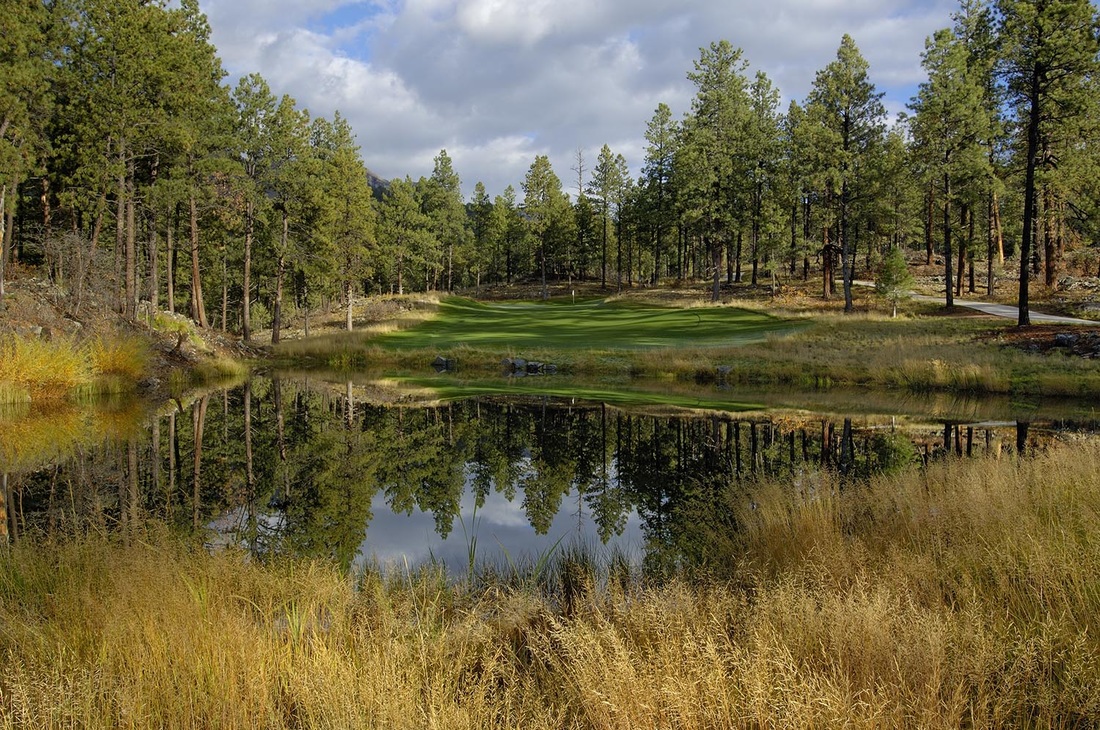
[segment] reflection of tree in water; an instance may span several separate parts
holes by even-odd
[[[9,535],[27,526],[47,532],[133,524],[155,518],[187,532],[216,523],[220,533],[261,556],[286,552],[323,557],[349,566],[367,532],[375,496],[381,494],[396,513],[429,512],[441,537],[451,533],[467,489],[480,507],[493,492],[520,503],[533,530],[544,534],[560,512],[591,520],[603,542],[623,532],[631,512],[642,520],[648,567],[658,574],[682,566],[705,566],[715,552],[715,538],[736,531],[735,515],[754,479],[767,476],[796,481],[800,474],[822,468],[835,470],[847,483],[946,456],[1012,453],[1041,444],[1043,436],[1023,425],[1009,429],[953,424],[915,434],[883,426],[856,426],[852,420],[748,418],[719,414],[701,416],[643,415],[606,407],[538,401],[469,400],[431,408],[400,408],[357,403],[355,387],[257,379],[246,387],[203,396],[156,417],[146,429],[131,429],[116,441],[26,473],[9,473],[4,493]]]

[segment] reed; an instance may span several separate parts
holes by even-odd
[[[435,568],[388,575],[372,568],[348,575],[327,564],[286,558],[263,564],[232,550],[212,553],[151,528],[117,537],[91,535],[62,542],[36,539],[0,551],[0,650],[0,727],[393,727],[397,728],[828,727],[1092,727],[1100,723],[1100,643],[1094,631],[1100,601],[1100,447],[1076,444],[1026,459],[947,460],[913,471],[854,484],[814,471],[725,497],[742,528],[736,533],[711,535],[709,578],[623,581],[621,560],[601,562],[584,549],[561,549],[538,582],[450,581]]]

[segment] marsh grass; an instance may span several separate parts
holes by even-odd
[[[86,352],[74,341],[58,339],[49,342],[35,338],[8,336],[0,338],[0,383],[6,386],[0,390],[0,395],[6,394],[14,400],[24,396],[34,400],[64,397],[76,390],[89,385],[93,379],[93,371]]]
[[[92,371],[101,377],[106,376],[135,381],[144,376],[149,366],[150,356],[147,344],[138,338],[116,335],[111,337],[99,337],[89,342],[88,349]]]
[[[851,485],[816,472],[727,497],[742,527],[738,533],[712,536],[711,577],[650,582],[613,560],[602,567],[589,551],[561,549],[541,581],[518,588],[499,581],[451,582],[435,568],[389,574],[370,569],[347,575],[324,563],[287,559],[262,564],[234,551],[210,553],[152,529],[116,539],[95,534],[62,542],[20,542],[0,553],[0,727],[391,727],[395,728],[824,727],[1093,727],[1100,722],[1100,643],[1094,630],[1100,597],[1100,448],[1076,444],[1026,459],[947,460],[904,474]]]
[[[0,338],[0,402],[62,400],[134,390],[138,380],[148,374],[151,354],[145,341],[135,336],[117,333],[84,342],[61,338],[51,340],[14,336]]]

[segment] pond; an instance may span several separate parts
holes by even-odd
[[[200,534],[210,546],[237,544],[259,556],[290,554],[324,558],[346,566],[370,562],[406,571],[434,560],[459,575],[475,564],[508,567],[574,547],[658,570],[705,561],[708,541],[737,528],[737,512],[752,508],[749,487],[761,477],[780,478],[793,489],[813,489],[809,475],[826,469],[853,486],[874,473],[920,468],[933,460],[991,455],[1007,458],[1046,448],[1055,441],[1092,437],[1099,425],[1088,405],[908,397],[861,393],[729,393],[716,386],[696,386],[697,409],[652,405],[641,392],[632,407],[551,395],[478,395],[443,402],[369,381],[338,381],[318,373],[254,378],[248,383],[164,404],[120,399],[89,409],[66,407],[0,415],[0,472],[5,539],[18,540],[24,533],[112,529],[155,519],[180,532]]]

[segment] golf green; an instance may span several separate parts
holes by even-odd
[[[770,333],[789,330],[793,323],[761,313],[729,307],[670,308],[598,299],[531,302],[485,303],[459,298],[448,298],[441,302],[437,316],[413,328],[380,336],[375,342],[383,347],[404,348],[436,347],[441,349],[464,345],[472,347],[529,347],[594,350],[729,345],[762,340]]]

